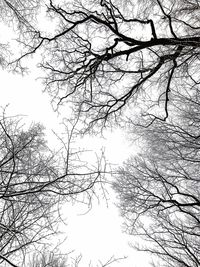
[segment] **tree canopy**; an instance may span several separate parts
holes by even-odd
[[[57,151],[50,150],[44,137],[44,128],[39,124],[34,124],[25,130],[20,117],[9,117],[3,112],[0,121],[0,204],[1,208],[0,213],[0,264],[8,263],[12,266],[21,266],[29,252],[34,248],[38,249],[44,243],[53,235],[57,234],[57,228],[62,221],[61,212],[62,204],[67,202],[77,200],[91,202],[91,197],[94,193],[94,187],[96,182],[100,182],[101,166],[90,168],[88,164],[81,160],[81,152],[78,151],[71,147],[73,129],[69,131],[68,144],[66,139],[64,149]]]
[[[119,171],[114,186],[119,197],[120,201],[119,205],[126,222],[127,230],[132,234],[140,237],[147,242],[137,247],[140,250],[148,251],[160,258],[159,266],[174,266],[195,267],[200,264],[199,251],[200,237],[199,219],[200,213],[200,194],[199,187],[200,183],[199,174],[199,140],[200,134],[199,130],[200,98],[198,86],[191,92],[185,90],[184,94],[174,95],[173,108],[174,118],[165,122],[159,120],[147,128],[139,126],[132,125],[132,130],[134,134],[138,134],[143,147],[140,154],[129,159]]]
[[[44,80],[46,90],[52,97],[55,105],[61,105],[65,103],[71,103],[74,113],[81,114],[84,121],[91,126],[97,123],[97,125],[122,118],[126,110],[131,111],[138,105],[142,110],[142,114],[149,115],[150,120],[157,118],[164,120],[168,117],[168,106],[170,99],[170,91],[180,86],[192,86],[198,83],[197,70],[199,63],[199,45],[200,41],[199,32],[200,25],[199,16],[199,1],[193,0],[184,0],[168,1],[162,0],[144,1],[127,1],[125,6],[119,0],[111,1],[101,0],[97,1],[91,0],[89,1],[71,1],[58,4],[51,0],[47,5],[47,11],[50,17],[56,20],[55,30],[41,31],[37,27],[32,30],[29,26],[27,30],[31,39],[23,42],[23,51],[21,56],[13,62],[15,70],[22,68],[23,58],[40,50],[44,59],[38,64],[46,73]]]
[[[2,14],[6,14],[5,22],[11,23],[10,18],[14,17],[18,33],[18,42],[21,48],[20,55],[15,55],[9,66],[15,71],[24,73],[26,60],[29,56],[38,55],[38,65],[43,71],[43,81],[46,91],[51,95],[54,109],[66,104],[72,109],[72,117],[80,119],[84,130],[101,129],[105,126],[121,124],[133,133],[139,135],[143,146],[139,155],[130,158],[118,172],[114,186],[120,199],[120,208],[127,222],[127,229],[133,234],[143,237],[147,245],[139,246],[139,250],[149,251],[160,258],[159,264],[166,266],[196,267],[200,265],[199,252],[199,215],[200,197],[199,186],[199,90],[200,15],[200,0],[129,0],[122,2],[118,0],[85,0],[56,2],[52,0],[46,2],[14,0],[16,1],[1,1]],[[7,215],[7,210],[20,203],[21,199],[32,209],[32,197],[39,196],[34,202],[39,211],[51,207],[52,194],[65,197],[85,192],[93,187],[100,173],[98,168],[93,171],[77,173],[77,169],[84,170],[86,166],[79,165],[73,170],[73,161],[69,160],[71,154],[68,145],[62,172],[55,164],[54,157],[42,159],[42,170],[41,165],[41,129],[37,127],[22,134],[19,130],[15,136],[12,127],[17,128],[16,122],[8,123],[4,117],[1,125],[2,137],[2,158],[3,166],[2,177],[6,176],[6,184],[2,181],[2,199],[7,198],[5,202],[8,206],[1,217],[7,216],[12,223],[12,218]],[[6,231],[6,237],[1,258],[4,262],[8,255],[7,246],[11,251],[17,249],[16,244],[21,244],[21,237],[16,239],[18,232],[9,232],[2,220],[2,231]],[[38,18],[39,10],[46,10],[48,27],[43,28]],[[15,176],[22,180],[19,185],[11,182]],[[13,211],[20,214],[21,210],[16,206]],[[45,204],[40,207],[41,197]],[[3,169],[9,164],[9,171]],[[7,242],[7,235],[13,242]],[[29,139],[31,146],[25,144]],[[12,202],[17,197],[17,204]],[[69,134],[69,142],[73,135]],[[31,136],[36,133],[36,139]],[[139,121],[135,115],[139,115]]]

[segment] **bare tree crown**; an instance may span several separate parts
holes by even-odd
[[[84,121],[91,126],[97,123],[101,125],[113,118],[117,121],[125,115],[127,110],[133,110],[135,106],[144,103],[142,108],[144,114],[149,115],[151,120],[158,118],[164,121],[169,115],[169,108],[170,92],[183,84],[191,87],[198,82],[196,69],[199,64],[199,47],[200,41],[199,30],[200,26],[199,15],[199,1],[178,0],[174,1],[155,0],[151,1],[127,1],[125,6],[119,1],[105,1],[76,1],[58,5],[51,1],[47,6],[48,14],[58,22],[55,32],[46,33],[28,28],[31,41],[22,43],[24,47],[23,53],[19,59],[13,62],[16,69],[21,68],[21,63],[23,58],[42,49],[43,59],[39,65],[46,73],[44,80],[46,90],[52,97],[55,105],[61,105],[67,102],[71,104],[75,114],[81,114]]]

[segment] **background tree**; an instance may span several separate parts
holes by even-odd
[[[44,250],[39,254],[38,255],[35,253],[32,258],[32,259],[28,265],[30,267],[66,267],[70,265],[67,265],[67,259],[66,255],[60,254],[62,253],[49,252]]]
[[[58,251],[54,251],[50,252],[44,249],[41,253],[35,254],[33,256],[31,261],[29,262],[28,267],[77,267],[81,266],[82,260],[82,255],[80,255],[76,257],[68,257],[71,255],[63,254]],[[104,262],[98,261],[100,262],[94,266],[99,267],[105,267],[110,266],[114,263],[118,263],[119,261],[125,259],[123,258],[117,258],[111,257],[111,258],[103,263]],[[87,267],[93,267],[94,265],[90,262]]]
[[[199,51],[200,41],[199,30],[200,26],[199,15],[199,1],[193,0],[184,0],[168,1],[162,0],[144,1],[128,1],[126,5],[122,5],[121,1],[115,0],[95,0],[88,1],[73,1],[62,4],[55,4],[53,0],[47,3],[47,13],[56,20],[56,30],[44,32],[37,30],[28,30],[30,36],[32,32],[31,41],[24,41],[22,55],[13,63],[15,69],[20,69],[23,57],[34,53],[38,50],[42,51],[43,59],[39,66],[47,72],[44,81],[46,90],[52,97],[56,106],[67,102],[72,104],[73,110],[76,115],[81,113],[87,128],[99,122],[101,126],[111,118],[120,121],[121,115],[126,114],[125,110],[132,111],[137,104],[144,114],[148,114],[151,121],[157,118],[164,120],[168,117],[168,105],[171,89],[183,83],[182,78],[188,84],[197,80],[196,70],[199,63]]]
[[[64,149],[57,152],[49,149],[44,138],[44,128],[38,124],[34,124],[29,128],[24,128],[19,117],[7,117],[4,111],[0,120],[0,221],[0,265],[7,263],[11,266],[22,266],[23,261],[30,251],[34,249],[34,245],[37,249],[52,235],[57,233],[57,227],[62,220],[61,215],[62,204],[67,202],[77,200],[90,202],[93,193],[95,183],[100,181],[100,166],[90,168],[86,162],[81,160],[81,152],[71,148],[71,143],[73,138],[74,124],[72,130],[68,130],[68,144],[66,141]]]
[[[1,31],[0,48],[0,66],[4,67],[8,64],[9,58],[14,51],[12,51],[11,45],[9,42],[13,38],[7,39],[7,35],[9,31],[9,26],[15,34],[14,38],[17,38],[20,43],[24,39],[30,39],[32,35],[29,34],[28,31],[33,32],[36,21],[37,14],[40,10],[41,5],[43,1],[35,0],[29,0],[31,1],[26,0],[22,1],[23,0],[11,0],[13,1],[5,0],[0,0],[0,7],[1,10],[0,15]],[[15,43],[15,49],[17,48]]]
[[[199,118],[200,112],[200,96],[197,84],[191,91],[180,89],[184,93],[176,92],[172,92],[174,101],[170,106],[173,111],[174,118],[165,122],[158,121],[148,127],[135,126],[133,132],[141,135],[139,140],[143,146],[139,155],[130,158],[119,171],[114,187],[119,197],[120,201],[119,206],[123,215],[126,219],[126,226],[129,233],[140,237],[147,242],[143,245],[138,245],[138,250],[147,251],[158,257],[161,261],[154,266],[172,266],[197,267],[200,263],[200,228],[199,224],[200,208],[200,190],[199,167],[200,157],[199,152],[200,122]]]
[[[37,9],[38,11],[41,2],[37,0],[29,0],[31,1],[24,0],[26,1],[16,0],[12,1],[8,0],[1,0],[0,3],[1,8],[1,12],[0,17],[2,22],[3,21],[6,23],[12,23],[12,25],[16,27],[16,28],[21,26],[26,23],[30,25],[29,23],[30,19],[34,19],[35,13]]]

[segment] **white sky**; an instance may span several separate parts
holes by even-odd
[[[82,263],[80,267],[85,266],[87,267],[90,260],[94,262],[98,260],[105,262],[112,256],[119,257],[128,256],[128,259],[120,261],[118,264],[114,263],[111,267],[138,267],[140,266],[147,267],[148,258],[141,253],[136,253],[133,249],[129,247],[128,242],[133,240],[132,237],[122,233],[122,218],[119,217],[119,212],[114,205],[114,195],[111,194],[108,208],[104,202],[99,204],[95,203],[92,210],[85,215],[80,215],[83,211],[83,206],[66,206],[66,221],[67,225],[64,231],[64,236],[68,237],[66,241],[63,245],[63,250],[69,251],[74,250],[76,255],[81,253],[83,257]],[[16,114],[27,115],[24,120],[28,122],[34,121],[43,123],[49,132],[52,129],[57,129],[60,120],[57,114],[52,111],[50,99],[46,94],[42,93],[43,88],[39,81],[36,81],[33,75],[22,76],[14,75],[5,71],[1,71],[0,104],[3,107],[8,104],[7,115],[18,115]],[[108,139],[103,141],[106,148],[106,156],[115,163],[119,163],[126,159],[128,151],[130,154],[130,148],[128,143],[126,143],[119,131],[107,134]],[[86,139],[85,144],[90,143],[90,149],[101,150],[101,145],[94,140]]]

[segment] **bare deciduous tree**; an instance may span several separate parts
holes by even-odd
[[[148,251],[160,258],[161,262],[157,266],[170,266],[197,267],[200,263],[200,227],[199,223],[200,209],[200,190],[199,167],[200,157],[199,150],[200,144],[199,140],[200,134],[199,130],[200,122],[199,118],[200,112],[200,97],[197,85],[194,91],[189,93],[186,89],[184,94],[173,94],[173,110],[174,118],[166,122],[158,121],[146,128],[135,126],[134,131],[141,135],[140,141],[145,147],[138,156],[130,158],[120,170],[117,180],[114,185],[120,199],[119,205],[123,215],[126,219],[127,230],[132,234],[141,237],[146,241],[145,245],[138,246],[139,250]]]
[[[52,0],[47,6],[47,10],[51,17],[56,19],[56,30],[45,33],[38,30],[32,31],[32,41],[23,42],[23,55],[17,60],[13,62],[16,69],[21,67],[24,56],[32,54],[41,49],[43,57],[40,67],[46,71],[45,83],[46,89],[53,98],[55,104],[60,105],[66,102],[72,103],[75,114],[82,114],[87,127],[99,122],[107,123],[109,117],[118,120],[127,108],[132,111],[136,104],[143,103],[143,113],[148,114],[151,120],[158,118],[164,121],[168,116],[168,105],[170,98],[170,91],[181,84],[192,84],[197,81],[196,71],[199,65],[199,54],[200,38],[199,33],[200,23],[198,14],[200,8],[199,1],[193,0],[184,0],[168,1],[162,0],[144,1],[126,1],[126,6],[117,0],[95,0],[89,1],[73,1],[62,4],[56,4]]]
[[[32,259],[28,265],[30,267],[66,267],[70,265],[67,265],[67,256],[60,253],[50,252],[44,250],[42,253],[38,254],[39,255],[35,254],[33,255]]]
[[[9,0],[1,0],[0,3],[1,9],[0,20],[4,21],[6,23],[12,23],[13,26],[15,22],[18,22],[16,26],[15,24],[16,29],[18,25],[19,28],[22,24],[24,24],[28,23],[30,25],[28,22],[31,18],[32,20],[36,14],[35,12],[40,6],[40,4],[41,2],[37,0],[29,0],[31,1],[25,0],[26,1],[18,0],[11,1]]]
[[[38,254],[34,254],[33,257],[28,266],[31,267],[77,267],[81,266],[82,260],[82,255],[81,255],[74,257],[70,257],[69,255],[65,255],[61,253],[57,252],[50,252],[45,250],[41,252],[43,253]],[[104,262],[98,261],[100,262],[94,266],[98,267],[103,267],[112,266],[113,263],[117,263],[126,258],[119,258],[111,257],[111,258],[103,263]],[[88,265],[88,267],[93,267],[94,265],[90,262]]]
[[[34,32],[34,26],[36,23],[36,18],[41,6],[42,1],[36,0],[29,0],[31,1],[26,0],[22,1],[23,0],[0,0],[0,22],[2,26],[11,27],[16,35],[14,38],[18,38],[19,43],[25,39],[31,39],[32,33],[30,36],[29,32]],[[5,29],[2,27],[1,28],[0,51],[0,66],[6,66],[12,53],[15,53],[15,51],[11,51],[10,43],[7,42],[11,40],[7,36],[8,28]],[[16,44],[15,47],[16,49]]]
[[[94,186],[96,182],[100,182],[100,166],[90,168],[85,162],[81,161],[80,152],[71,147],[74,129],[68,131],[68,140],[63,151],[56,152],[49,149],[44,138],[44,130],[42,126],[38,124],[33,125],[27,129],[23,128],[19,117],[7,117],[4,112],[0,120],[0,221],[0,265],[6,262],[15,267],[20,262],[21,267],[24,258],[28,252],[36,246],[40,246],[44,241],[52,235],[57,233],[57,227],[61,219],[60,212],[61,204],[77,199],[80,201],[91,201],[91,197],[94,192]]]

